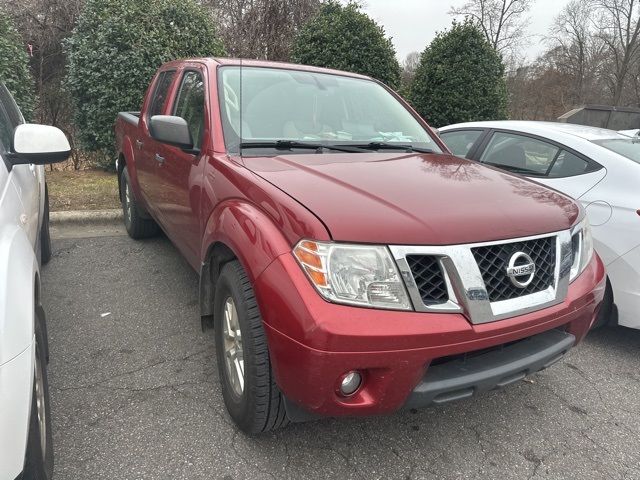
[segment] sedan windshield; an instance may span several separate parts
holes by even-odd
[[[258,151],[284,149],[298,153],[345,152],[356,153],[386,150],[434,152],[441,153],[441,149],[430,135],[403,105],[382,86],[373,81],[337,75],[315,73],[293,70],[250,67],[221,67],[219,75],[220,104],[226,145],[229,152],[237,153],[241,145],[244,154],[255,155],[264,153]]]
[[[594,140],[593,142],[607,149],[625,157],[637,163],[640,163],[640,138],[633,137],[635,138],[616,138],[600,140]]]

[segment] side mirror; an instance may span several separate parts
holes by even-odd
[[[169,144],[187,150],[193,149],[193,140],[187,122],[181,117],[165,115],[156,115],[151,117],[150,122],[150,131],[153,138],[163,143]]]
[[[29,164],[43,165],[60,162],[65,160],[70,156],[71,148],[69,143],[64,133],[56,127],[36,124],[21,124],[15,129],[13,139],[13,147],[8,156],[8,160],[12,165]]]

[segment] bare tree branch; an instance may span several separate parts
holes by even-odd
[[[470,19],[479,25],[488,41],[495,49],[506,57],[514,58],[522,42],[526,37],[526,30],[529,19],[526,15],[536,0],[469,0],[463,6],[451,8],[449,13],[457,17],[464,17]]]
[[[599,36],[608,48],[608,52],[613,61],[615,68],[612,73],[613,78],[609,83],[613,86],[613,105],[620,105],[627,80],[633,64],[638,62],[638,55],[640,47],[640,0],[597,0],[593,3],[599,14]]]
[[[204,0],[203,3],[211,8],[221,27],[221,34],[226,48],[232,56],[276,60],[287,60],[293,39],[298,30],[305,21],[316,12],[322,0]]]

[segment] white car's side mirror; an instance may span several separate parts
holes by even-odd
[[[64,133],[56,127],[34,124],[21,124],[14,130],[13,147],[8,157],[9,161],[12,165],[27,164],[36,164],[41,165],[60,162],[66,160],[69,156],[71,152],[71,147]]]

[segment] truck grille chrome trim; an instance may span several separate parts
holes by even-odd
[[[399,268],[416,311],[462,313],[474,324],[481,324],[528,313],[561,303],[567,296],[572,259],[570,230],[535,236],[474,244],[447,246],[389,246],[390,250]],[[510,258],[521,251],[534,262],[534,267],[528,265],[519,269],[510,264]],[[531,282],[510,282],[512,276],[531,275]]]

